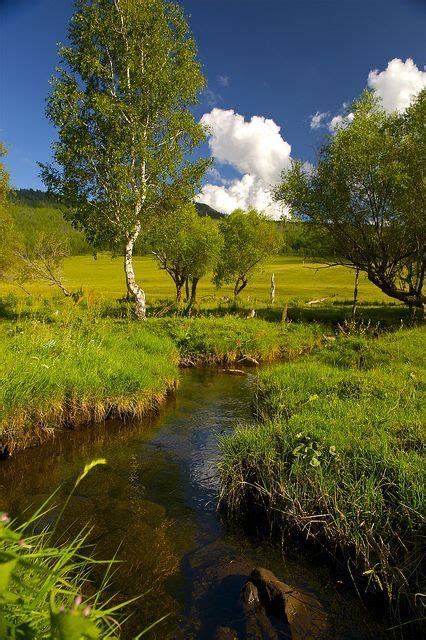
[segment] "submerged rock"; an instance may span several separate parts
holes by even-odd
[[[301,592],[281,581],[269,570],[260,567],[253,570],[247,584],[253,583],[257,588],[260,602],[265,608],[266,612],[278,618],[285,620],[290,626],[292,640],[314,640],[325,639],[328,627],[328,618],[320,602],[312,595]]]
[[[250,573],[250,580],[257,588],[261,603],[265,608],[267,612],[279,618],[286,618],[285,605],[286,602],[285,597],[286,592],[291,590],[291,587],[282,582],[270,571],[259,566]]]
[[[247,375],[246,372],[240,369],[233,369],[229,368],[231,369],[226,369],[224,370],[227,374],[232,375],[244,376]]]
[[[229,627],[219,627],[216,631],[214,636],[214,640],[238,640],[237,632]]]

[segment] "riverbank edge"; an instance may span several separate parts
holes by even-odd
[[[288,361],[307,354],[324,345],[326,328],[319,324],[298,324],[282,325],[261,320],[248,320],[232,317],[219,318],[198,318],[186,320],[180,318],[152,319],[141,325],[129,323],[118,329],[126,334],[131,346],[133,337],[138,340],[137,331],[145,331],[145,340],[151,338],[158,343],[164,343],[164,353],[145,351],[151,364],[164,357],[175,372],[166,376],[157,372],[154,387],[149,389],[141,387],[134,392],[115,395],[98,389],[92,393],[90,376],[86,376],[84,386],[77,386],[71,391],[65,387],[49,400],[37,396],[37,388],[27,404],[21,406],[11,414],[5,410],[0,418],[0,460],[15,454],[22,450],[41,445],[54,438],[58,429],[67,428],[71,429],[91,423],[101,423],[113,418],[142,419],[156,414],[169,396],[174,394],[179,384],[179,368],[220,368],[241,367],[250,360],[252,365]],[[32,355],[26,354],[26,358],[39,360],[40,353],[51,341],[43,344],[32,345]],[[117,332],[119,325],[105,325],[101,331]],[[93,341],[93,333],[83,339]],[[40,369],[36,376],[41,376],[44,370]]]
[[[237,523],[258,536],[268,538],[284,549],[291,543],[306,545],[317,555],[323,557],[330,566],[347,575],[356,590],[367,601],[385,603],[392,620],[397,622],[396,629],[403,626],[408,637],[418,637],[418,622],[416,615],[421,612],[421,586],[413,577],[412,568],[421,554],[421,528],[417,525],[417,534],[404,542],[402,530],[395,530],[395,545],[404,547],[412,565],[400,570],[395,566],[395,574],[399,573],[399,579],[392,584],[381,583],[381,567],[373,562],[364,562],[356,547],[355,538],[345,541],[343,536],[331,539],[329,534],[321,531],[322,522],[327,532],[327,517],[346,519],[344,514],[336,507],[336,514],[328,513],[317,486],[308,477],[322,464],[317,457],[309,463],[308,457],[316,455],[316,447],[324,449],[317,456],[328,454],[329,443],[314,442],[301,431],[289,448],[283,445],[284,439],[294,440],[287,421],[297,416],[297,408],[286,404],[285,396],[291,387],[279,387],[266,369],[261,375],[254,391],[253,409],[257,422],[241,424],[233,435],[222,438],[220,466],[221,482],[218,507],[228,521]],[[294,508],[286,510],[287,483],[298,484],[302,476],[305,494]],[[404,364],[408,378],[420,386],[421,355],[418,350],[418,367],[413,367],[413,358],[407,355]],[[295,470],[290,467],[284,472],[289,455],[300,460],[305,457],[308,465]],[[362,338],[356,338],[350,346],[362,362]],[[405,334],[415,336],[415,331],[422,331],[425,338],[424,325],[414,329],[402,329]],[[315,394],[305,398],[301,405],[317,401],[319,397]],[[309,416],[302,416],[298,427],[302,429],[304,419],[309,433]],[[336,457],[336,447],[330,446],[330,461]],[[344,363],[350,374],[355,361]],[[383,366],[380,353],[374,366]],[[331,354],[321,350],[320,357],[325,354],[329,364]],[[407,505],[404,512],[415,511],[414,505]],[[390,559],[386,558],[385,569],[392,569]],[[411,623],[414,628],[413,636],[406,625]],[[376,343],[381,343],[379,338],[369,338]],[[421,520],[422,509],[416,513]],[[303,360],[298,360],[297,365],[303,364]],[[399,367],[394,361],[392,367]],[[345,457],[345,464],[351,461]],[[259,443],[255,443],[256,433]]]

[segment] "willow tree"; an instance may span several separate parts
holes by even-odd
[[[149,225],[152,217],[193,196],[207,167],[207,160],[191,160],[191,152],[204,138],[204,130],[189,111],[204,83],[195,45],[180,5],[166,0],[77,0],[75,13],[71,20],[68,33],[69,45],[60,48],[61,65],[52,81],[53,88],[47,102],[47,115],[58,131],[58,139],[53,148],[53,165],[42,165],[42,177],[49,190],[63,199],[69,207],[68,218],[75,228],[83,230],[93,247],[109,246],[122,250],[128,294],[134,299],[137,318],[143,319],[146,315],[145,292],[136,280],[133,265],[133,248],[138,237]]]
[[[425,256],[426,220],[425,212],[426,192],[425,166],[426,150],[425,124],[426,120],[426,91],[424,90],[413,101],[404,114],[387,114],[374,94],[367,91],[351,108],[353,115],[352,123],[338,129],[325,143],[321,149],[316,167],[307,173],[301,161],[294,161],[288,170],[284,171],[281,184],[275,190],[275,200],[291,206],[293,213],[302,220],[313,223],[313,227],[327,236],[328,253],[338,263],[366,273],[369,280],[389,296],[412,307],[423,309],[426,298],[423,292],[426,264]]]

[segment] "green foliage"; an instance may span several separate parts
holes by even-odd
[[[0,637],[12,640],[83,640],[118,637],[119,626],[112,614],[126,605],[110,606],[102,603],[105,582],[98,592],[83,601],[81,595],[85,590],[91,567],[100,564],[84,554],[88,531],[82,531],[70,541],[53,544],[51,530],[43,528],[43,520],[52,510],[53,494],[23,523],[12,522],[6,514],[0,514]],[[106,460],[96,460],[86,467],[75,483],[73,492],[91,469],[100,464],[105,464]],[[66,506],[67,501],[55,522],[55,528]],[[106,581],[111,563],[106,561]],[[41,533],[34,533],[35,528],[42,528]]]
[[[0,232],[1,236],[0,251],[0,279],[8,279],[14,272],[17,260],[15,255],[17,250],[21,247],[22,242],[20,233],[17,228],[7,208],[7,200],[10,194],[9,175],[1,159],[7,153],[6,149],[2,143],[0,143]]]
[[[222,478],[222,498],[236,516],[253,508],[253,502],[263,509],[269,523],[277,525],[284,534],[294,533],[318,542],[334,554],[348,558],[351,570],[362,583],[362,574],[368,577],[366,590],[381,591],[394,605],[401,598],[415,605],[415,593],[421,590],[418,562],[421,552],[421,535],[425,512],[424,490],[425,472],[422,450],[424,439],[424,329],[399,330],[376,339],[356,335],[331,341],[328,347],[307,358],[263,371],[260,376],[255,407],[261,424],[237,430],[234,436],[223,441]]]
[[[114,2],[110,0],[78,0],[68,33],[69,46],[61,48],[62,66],[53,80],[53,90],[48,100],[47,115],[58,131],[59,138],[54,147],[54,165],[42,167],[42,176],[50,191],[62,197],[70,207],[66,216],[76,228],[84,230],[88,241],[96,247],[113,246],[120,248],[126,246],[125,268],[128,291],[136,300],[136,312],[140,318],[145,317],[145,295],[136,282],[132,265],[133,246],[142,229],[147,226],[151,217],[192,199],[209,162],[203,159],[193,160],[192,151],[204,138],[204,129],[195,119],[190,109],[204,84],[200,63],[196,60],[196,48],[180,5],[164,0],[118,0]]]
[[[214,282],[218,287],[225,283],[234,283],[234,295],[237,296],[247,285],[249,280],[266,259],[278,250],[279,245],[277,232],[273,222],[254,210],[247,211],[236,210],[228,216],[220,221],[219,227],[224,239],[223,246],[219,261],[214,272]]]
[[[426,91],[422,91],[405,114],[387,114],[371,92],[366,92],[351,108],[353,119],[337,129],[320,150],[317,166],[312,170],[306,171],[302,162],[296,161],[283,175],[283,180],[275,192],[276,199],[291,206],[295,215],[327,232],[326,252],[342,264],[354,265],[367,274],[370,281],[388,295],[410,305],[422,307],[424,302],[422,291],[425,271],[424,242],[426,231],[424,211],[425,199],[424,163],[425,153],[424,131],[425,119]],[[319,256],[325,254],[320,241]]]
[[[171,277],[175,283],[177,302],[181,301],[182,288],[186,281],[192,280],[192,302],[195,302],[196,289],[198,281],[211,269],[217,260],[221,245],[221,237],[216,223],[208,217],[198,217],[195,206],[191,204],[166,214],[157,222],[149,238],[149,245],[159,264]]]

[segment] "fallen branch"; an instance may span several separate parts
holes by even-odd
[[[335,297],[339,294],[333,294],[329,296],[328,296],[318,299],[316,299],[306,302],[307,305],[311,305],[323,302],[324,301]]]

